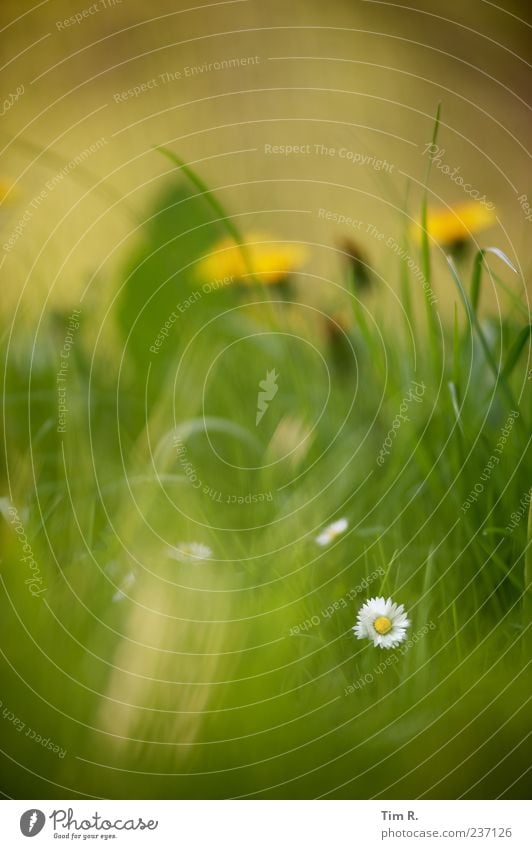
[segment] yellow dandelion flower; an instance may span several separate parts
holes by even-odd
[[[12,203],[16,198],[16,190],[11,183],[7,180],[0,178],[0,205]]]
[[[488,207],[478,202],[463,202],[451,208],[430,208],[427,212],[427,231],[430,237],[443,246],[451,248],[462,245],[469,240],[476,234],[490,227],[496,219],[494,207]],[[417,241],[421,240],[422,227],[420,221],[412,227]]]
[[[225,238],[217,243],[209,255],[199,263],[198,273],[201,278],[206,280],[229,278],[248,284],[258,282],[266,284],[277,284],[283,281],[303,263],[305,256],[303,249],[297,245],[275,243],[262,234],[251,234],[246,238],[245,251],[230,238]]]

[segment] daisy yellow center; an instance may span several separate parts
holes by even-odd
[[[390,619],[385,616],[381,616],[376,619],[373,624],[376,631],[381,635],[386,635],[392,628],[392,623]]]

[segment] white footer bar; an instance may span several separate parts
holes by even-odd
[[[495,849],[530,849],[532,845],[532,830],[530,826],[530,803],[523,801],[257,801],[35,801],[9,801],[0,802],[0,844],[6,847],[31,846],[35,848],[76,844],[81,845],[127,847],[186,847],[190,849],[314,849],[370,849],[374,847],[407,847],[411,849],[442,849],[446,847],[491,847]]]

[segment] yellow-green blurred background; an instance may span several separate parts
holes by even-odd
[[[333,0],[324,4],[307,0],[195,4],[123,0],[66,27],[61,22],[91,5],[71,2],[22,3],[4,0],[0,10],[3,44],[2,87],[7,94],[23,83],[26,92],[2,119],[2,178],[17,185],[2,210],[3,231],[8,233],[61,164],[46,157],[49,150],[66,163],[103,137],[103,147],[86,161],[85,168],[101,182],[101,190],[84,185],[81,170],[49,194],[5,265],[4,301],[13,302],[27,283],[26,309],[39,311],[45,297],[62,304],[75,299],[87,276],[103,261],[105,273],[98,286],[98,300],[107,298],[106,282],[133,227],[143,217],[146,199],[158,191],[169,164],[153,151],[156,145],[169,145],[196,168],[234,213],[242,213],[241,227],[317,244],[311,252],[312,272],[328,274],[337,265],[332,249],[350,229],[318,220],[319,207],[369,222],[398,236],[409,177],[411,213],[417,206],[426,165],[425,146],[430,140],[437,102],[444,103],[439,141],[451,168],[459,166],[465,179],[496,205],[500,222],[492,229],[491,240],[528,269],[527,240],[530,226],[517,201],[522,193],[531,196],[529,74],[532,51],[526,3],[430,2],[403,4]],[[386,159],[392,173],[314,152],[314,143]],[[450,204],[466,200],[463,190],[435,169],[431,182],[432,202]],[[257,56],[253,64],[187,75],[186,67]],[[374,239],[363,237],[369,255],[393,287],[393,257],[378,256]],[[311,145],[311,155],[267,155],[265,144]],[[157,85],[118,103],[115,96],[155,79]]]

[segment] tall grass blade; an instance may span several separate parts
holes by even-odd
[[[192,184],[198,189],[217,216],[231,238],[239,246],[247,271],[253,279],[254,275],[248,247],[239,229],[233,222],[229,214],[206,184],[191,167],[184,162],[177,154],[163,146],[155,148],[165,156],[182,171]]]
[[[427,214],[428,200],[427,202],[429,180],[434,154],[430,152],[425,179],[423,194],[423,199],[421,203],[421,258],[423,265],[423,271],[426,280],[430,283],[431,272],[430,263],[430,256],[429,235],[427,229]],[[441,100],[436,111],[436,115],[432,132],[432,137],[431,144],[433,148],[436,144],[440,124]]]
[[[451,273],[465,307],[469,322],[473,326],[481,344],[486,360],[494,376],[497,385],[501,385],[511,404],[513,409],[518,410],[518,404],[505,377],[500,371],[484,334],[477,315],[473,308],[470,300],[464,288],[454,261],[451,256],[447,256],[447,261],[450,267]]]
[[[430,285],[431,273],[430,250],[427,226],[428,192],[428,186],[434,154],[430,153],[425,178],[422,202],[421,219],[422,232],[421,233],[421,246],[422,268],[425,278]],[[441,105],[441,101],[438,105],[435,118],[431,143],[433,148],[436,144],[440,123]]]
[[[522,351],[532,333],[532,324],[529,324],[521,330],[509,351],[502,371],[503,378],[508,378],[511,374],[520,357]]]
[[[432,286],[432,282],[429,236],[427,226],[428,196],[428,186],[434,153],[430,152],[424,185],[421,214],[421,263],[423,275],[429,290]],[[426,308],[430,347],[434,369],[437,375],[438,369],[438,351],[436,345],[438,326],[430,299],[426,298],[425,303]],[[440,122],[441,101],[437,108],[434,124],[431,143],[433,151],[436,144]]]
[[[472,275],[470,293],[471,304],[474,311],[477,312],[480,298],[482,276],[482,272],[485,261],[485,255],[489,253],[499,257],[512,271],[517,274],[517,270],[506,254],[498,248],[494,247],[487,247],[479,250],[475,256]]]

